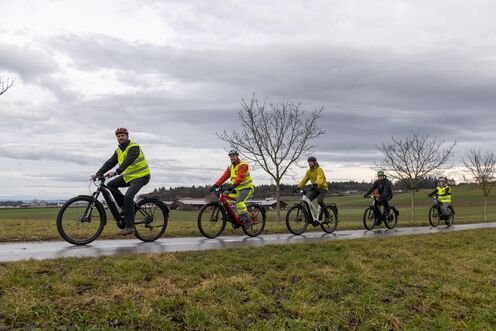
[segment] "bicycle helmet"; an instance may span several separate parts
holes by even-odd
[[[438,182],[446,182],[446,181],[445,177],[440,177],[438,180]]]
[[[233,149],[234,150],[230,150],[228,153],[229,157],[230,156],[234,155],[239,156],[239,152],[237,150]]]
[[[308,156],[307,162],[313,161],[312,162],[316,163],[317,161],[316,157],[312,156],[310,156],[309,158]]]
[[[122,133],[128,135],[129,135],[128,130],[125,128],[120,127],[122,128],[117,128],[115,132],[115,135],[122,134]]]

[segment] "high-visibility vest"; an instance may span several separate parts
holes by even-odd
[[[116,151],[118,158],[118,164],[121,165],[124,161],[130,148],[136,146],[140,148],[140,152],[138,156],[135,161],[124,170],[121,174],[123,178],[126,183],[134,179],[144,177],[150,174],[150,170],[148,164],[146,160],[143,152],[139,145],[131,141],[123,152],[119,146]]]
[[[254,187],[250,173],[249,168],[248,169],[243,180],[236,188],[236,190],[240,190],[248,188],[254,189]],[[230,164],[230,176],[231,182],[233,185],[237,177],[240,164],[241,165],[246,165],[248,168],[248,164],[242,161],[239,161],[237,165]]]
[[[446,203],[451,203],[452,198],[451,194],[451,190],[449,186],[444,186],[446,187],[437,187],[437,193],[439,201],[443,203],[448,202]]]

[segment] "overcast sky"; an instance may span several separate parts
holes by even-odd
[[[0,198],[64,198],[88,191],[87,180],[113,152],[116,146],[114,131],[116,127],[128,127],[133,140],[141,144],[152,170],[152,180],[145,191],[161,186],[202,185],[214,182],[227,165],[226,145],[214,135],[224,129],[236,129],[240,100],[254,94],[271,102],[290,101],[300,103],[308,111],[325,106],[321,124],[328,132],[319,140],[316,155],[330,180],[369,180],[374,177],[373,162],[381,158],[375,146],[391,138],[418,131],[456,142],[454,163],[458,162],[470,148],[492,149],[496,137],[494,122],[496,99],[496,1],[417,0],[359,1],[266,1],[42,1],[2,0],[0,4],[0,76],[15,78],[15,86],[0,98]],[[256,183],[270,183],[266,174],[256,169],[254,175]],[[298,179],[303,170],[295,169],[295,178],[286,178],[288,183]]]

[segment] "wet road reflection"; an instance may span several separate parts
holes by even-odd
[[[29,259],[35,259],[39,260],[66,257],[105,256],[120,254],[140,254],[172,252],[209,250],[214,249],[226,249],[252,247],[261,247],[267,245],[273,245],[303,243],[310,243],[322,241],[354,239],[365,238],[378,238],[394,236],[447,232],[486,228],[496,228],[496,221],[487,223],[465,224],[455,225],[451,228],[443,227],[434,228],[430,227],[417,227],[399,228],[391,230],[379,229],[371,231],[357,230],[351,230],[337,231],[332,234],[324,234],[320,232],[309,232],[299,236],[288,234],[268,234],[253,238],[244,236],[225,236],[214,239],[208,239],[201,237],[164,238],[152,243],[145,243],[136,239],[124,240],[98,240],[87,246],[74,246],[63,241],[4,243],[0,245],[0,261],[13,261]]]

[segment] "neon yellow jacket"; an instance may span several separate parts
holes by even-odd
[[[323,190],[328,191],[328,186],[326,178],[323,170],[320,166],[316,165],[315,167],[308,169],[304,177],[298,185],[297,187],[302,189],[304,185],[310,180],[312,184],[317,184],[318,189],[322,189]]]

